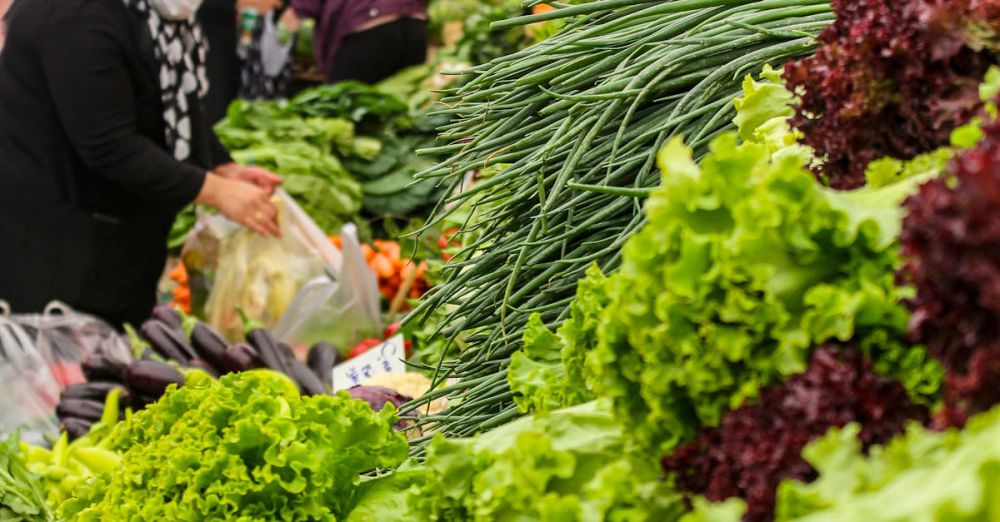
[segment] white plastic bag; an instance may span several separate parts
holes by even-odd
[[[279,340],[294,346],[307,345],[322,341],[329,342],[343,350],[347,350],[366,338],[380,338],[382,331],[379,297],[375,275],[369,269],[361,251],[356,228],[352,223],[343,227],[341,234],[342,241],[341,262],[338,267],[329,266],[326,274],[311,280],[303,287],[274,329],[274,334]]]
[[[46,444],[45,438],[59,435],[58,422],[55,413],[61,390],[71,384],[85,382],[80,365],[83,359],[97,351],[120,357],[130,357],[128,342],[106,323],[92,316],[76,312],[66,305],[58,302],[50,303],[42,314],[10,315],[8,307],[0,301],[0,432],[6,433],[21,428],[23,440],[36,444]]]
[[[60,387],[49,370],[46,360],[34,347],[30,337],[21,327],[6,317],[0,317],[0,428],[5,434],[21,428],[23,440],[42,444],[46,436],[58,434],[58,421],[55,416],[55,409],[59,399]]]
[[[291,53],[295,40],[291,39],[285,44],[280,43],[278,36],[277,26],[275,22],[276,13],[274,13],[264,16],[264,25],[260,41],[260,45],[261,61],[264,73],[269,77],[274,78],[278,77],[291,59]]]
[[[205,307],[206,321],[229,339],[242,339],[243,324],[238,309],[243,311],[247,316],[269,328],[274,326],[284,314],[289,305],[307,282],[323,273],[328,267],[340,265],[340,254],[314,223],[286,192],[278,190],[275,196],[275,203],[279,210],[278,223],[282,233],[281,238],[265,237],[247,229],[240,228],[222,240],[208,298]]]
[[[114,355],[124,357],[129,355],[129,344],[111,325],[91,315],[80,313],[63,303],[55,301],[46,306],[42,314],[11,315],[10,320],[22,328],[29,336],[35,349],[45,358],[60,390],[71,384],[82,383],[85,379],[80,369],[80,363],[92,353],[101,348],[107,351],[113,351]]]

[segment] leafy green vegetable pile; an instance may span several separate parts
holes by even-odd
[[[561,326],[558,337],[543,331],[539,321],[533,319],[525,336],[526,350],[512,359],[510,375],[513,390],[522,392],[521,406],[558,396],[543,407],[571,404],[588,394],[581,384],[597,395],[614,399],[620,417],[643,443],[664,450],[691,437],[700,426],[717,426],[723,414],[756,397],[760,389],[805,371],[812,350],[827,341],[856,342],[881,372],[897,376],[916,397],[930,397],[940,388],[941,372],[923,350],[910,348],[905,339],[908,313],[902,302],[908,291],[896,286],[895,273],[901,264],[897,239],[903,214],[901,202],[936,169],[881,187],[839,193],[821,186],[806,168],[811,159],[810,149],[797,146],[786,122],[790,96],[771,71],[763,83],[747,79],[744,98],[737,100],[740,143],[736,133],[727,133],[714,140],[700,167],[692,161],[692,151],[675,138],[657,156],[664,183],[646,202],[647,225],[624,245],[620,272],[606,278],[594,267],[582,281],[568,321]],[[531,375],[538,365],[558,360],[565,362],[565,381]]]
[[[456,436],[494,426],[495,418],[515,418],[518,410],[503,384],[510,356],[521,348],[524,330],[533,311],[551,328],[566,320],[576,283],[594,261],[610,273],[620,264],[621,245],[644,224],[644,216],[634,195],[658,184],[654,154],[669,137],[684,134],[701,154],[710,140],[729,125],[733,114],[732,97],[739,92],[742,76],[793,57],[808,55],[815,47],[813,36],[834,19],[827,0],[709,1],[596,0],[577,4],[552,3],[557,9],[534,16],[513,18],[491,25],[496,30],[559,19],[567,21],[559,32],[537,44],[472,69],[469,80],[442,99],[455,122],[441,128],[441,137],[450,143],[429,150],[450,156],[422,176],[454,189],[461,186],[468,171],[502,164],[501,172],[466,192],[448,197],[450,203],[482,196],[486,201],[504,201],[463,231],[479,233],[447,269],[447,280],[425,297],[414,320],[447,303],[458,304],[447,318],[444,336],[459,336],[459,330],[474,330],[461,360],[445,365],[442,376],[461,379],[452,396],[467,399],[453,405],[450,417],[429,421],[433,428]],[[441,205],[435,219],[442,219],[456,205]],[[495,379],[495,386],[483,386],[483,380]]]
[[[820,478],[811,484],[785,483],[778,493],[778,519],[794,519],[812,522],[854,520],[910,521],[951,520],[993,520],[1000,511],[1000,407],[971,420],[963,431],[933,432],[913,426],[907,433],[881,448],[873,448],[868,455],[863,455],[857,440],[857,425],[833,432],[804,451],[804,456],[820,472]]]
[[[913,424],[906,433],[886,445],[874,447],[864,454],[857,439],[859,427],[853,424],[831,432],[805,449],[802,454],[819,472],[819,478],[808,484],[788,480],[779,487],[776,521],[827,522],[874,520],[889,522],[927,522],[947,520],[995,520],[1000,508],[1000,407],[972,419],[963,431],[932,432]],[[741,520],[744,505],[738,499],[718,504],[696,503],[696,510],[683,518],[683,522],[737,522]]]
[[[516,52],[528,46],[531,41],[525,28],[516,26],[499,29],[491,28],[492,24],[519,14],[520,2],[513,0],[508,0],[491,5],[486,3],[480,5],[475,11],[464,17],[462,35],[456,44],[456,53],[474,65],[483,64]]]
[[[374,88],[353,82],[342,82],[307,90],[288,102],[256,101],[236,101],[230,108],[227,118],[217,126],[217,133],[238,162],[271,168],[285,177],[284,188],[299,201],[324,230],[335,232],[344,221],[356,221],[361,208],[375,216],[405,216],[434,203],[438,195],[433,182],[426,181],[414,184],[414,174],[433,164],[433,159],[416,157],[414,150],[434,143],[433,130],[443,120],[424,116],[409,117],[407,104]]]
[[[336,520],[348,512],[361,472],[398,466],[408,455],[405,437],[391,429],[396,417],[391,407],[375,414],[367,403],[342,396],[301,397],[294,383],[278,373],[257,370],[224,376],[218,382],[204,374],[192,372],[183,388],[170,390],[160,401],[120,424],[115,433],[115,448],[123,453],[121,466],[96,478],[78,490],[77,497],[63,505],[60,515],[69,520],[113,521],[118,520],[196,520],[237,518],[249,520]]]
[[[36,520],[46,520],[52,517],[45,498],[46,492],[40,487],[43,483],[42,477],[30,471],[23,460],[19,447],[19,434],[15,432],[8,436],[0,445],[0,520],[14,522]]]
[[[425,465],[428,478],[410,491],[410,502],[417,514],[416,520],[446,521],[539,520],[545,521],[626,520],[674,520],[684,511],[679,498],[665,482],[659,481],[659,471],[654,464],[626,456],[626,438],[622,426],[615,421],[607,408],[594,402],[548,414],[525,418],[472,439],[446,439],[439,436],[430,444]]]

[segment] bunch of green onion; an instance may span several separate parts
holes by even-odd
[[[621,244],[644,223],[641,197],[660,182],[654,156],[669,137],[681,134],[700,154],[715,135],[729,127],[735,110],[732,102],[745,75],[814,52],[816,34],[834,19],[828,0],[598,0],[576,5],[554,4],[557,10],[500,21],[498,28],[564,18],[565,24],[558,33],[538,44],[468,71],[471,79],[442,99],[453,122],[442,129],[441,137],[450,143],[424,152],[450,154],[449,159],[417,177],[435,179],[454,190],[469,171],[490,168],[498,172],[466,191],[443,199],[430,225],[444,218],[461,202],[485,207],[464,230],[476,239],[450,264],[446,282],[429,293],[408,320],[422,320],[431,310],[448,305],[453,309],[439,334],[453,339],[473,331],[459,360],[439,361],[435,379],[458,378],[458,383],[435,391],[409,405],[412,410],[442,395],[452,398],[452,406],[444,413],[423,418],[424,427],[453,436],[465,436],[497,426],[519,416],[505,378],[510,355],[521,347],[523,329],[531,313],[539,312],[547,326],[556,327],[568,316],[568,305],[586,268],[596,262],[608,273],[618,267]]]

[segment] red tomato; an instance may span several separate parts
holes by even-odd
[[[352,359],[366,352],[372,348],[382,343],[382,341],[377,339],[366,339],[353,348],[349,353],[349,359]]]
[[[399,322],[393,323],[387,326],[384,332],[384,338],[387,339],[391,337],[398,332],[401,326]]]

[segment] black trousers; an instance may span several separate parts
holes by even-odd
[[[353,80],[371,84],[377,83],[408,67],[425,63],[428,45],[428,23],[424,20],[409,18],[401,18],[392,22],[352,34],[346,37],[334,57],[332,68],[328,81],[332,83],[338,81]]]

